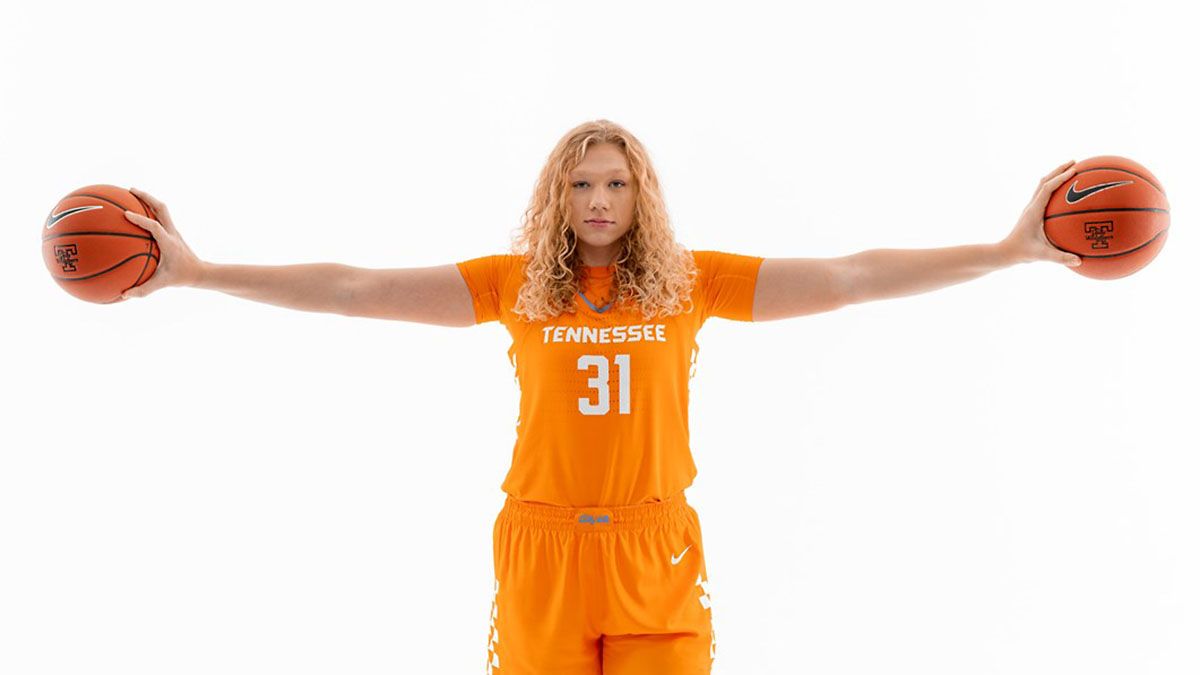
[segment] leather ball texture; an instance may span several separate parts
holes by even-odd
[[[1083,261],[1079,266],[1067,268],[1084,276],[1096,279],[1115,279],[1131,275],[1146,266],[1156,257],[1166,241],[1169,225],[1169,207],[1166,195],[1158,179],[1144,166],[1128,158],[1106,155],[1088,158],[1075,164],[1076,173],[1052,193],[1044,213],[1044,231],[1051,244],[1060,249],[1076,254]]]
[[[151,208],[135,195],[124,188],[102,184],[82,187],[69,193],[54,206],[42,227],[42,249],[45,266],[58,285],[75,297],[89,302],[106,304],[118,301],[125,290],[143,283],[155,273],[160,256],[159,247],[149,232],[128,220],[123,213],[126,209],[155,219]]]

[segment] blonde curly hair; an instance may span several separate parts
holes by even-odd
[[[582,160],[590,144],[611,143],[623,150],[638,188],[632,226],[620,240],[621,248],[615,259],[613,283],[614,307],[638,305],[645,319],[691,311],[691,293],[698,271],[690,252],[675,241],[656,172],[643,145],[630,132],[610,121],[602,119],[582,123],[563,136],[550,154],[542,170],[513,245],[513,252],[525,258],[525,279],[512,312],[532,322],[576,311],[574,299],[584,264],[576,247],[576,236],[569,223],[568,175]]]

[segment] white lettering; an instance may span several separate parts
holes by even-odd
[[[646,341],[666,342],[666,324],[640,324],[604,327],[580,326],[548,326],[543,328],[543,343],[557,342],[578,343],[620,343]]]

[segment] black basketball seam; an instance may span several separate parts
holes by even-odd
[[[147,252],[147,256],[142,270],[137,277],[133,286],[139,285],[142,279],[142,275],[144,275],[148,266],[149,261],[153,251],[154,244],[152,241],[149,245]]]
[[[1169,209],[1151,208],[1134,208],[1115,208],[1088,210],[1081,210],[1066,212],[1044,216],[1042,220],[1047,220],[1072,215],[1092,213],[1121,212],[1154,212],[1169,213]]]
[[[106,197],[89,193],[80,193],[78,194],[71,194],[64,198],[65,199],[77,197],[89,197],[104,201],[121,209],[122,213],[126,210],[126,207]]]
[[[81,197],[85,197],[97,199],[108,203],[120,209],[123,216],[126,207],[106,197],[89,193],[74,193],[63,198],[60,202],[70,198]],[[152,238],[148,236],[142,237],[138,235],[133,235],[117,233],[97,232],[73,232],[55,236],[65,236],[77,234],[111,234],[115,236],[132,236],[142,238]],[[132,193],[128,193],[142,206],[145,213],[141,214],[147,217],[151,217],[151,211],[146,203]],[[55,237],[43,237],[42,242]],[[53,215],[53,208],[51,212]]]
[[[1112,167],[1094,167],[1077,171],[1076,175],[1090,171],[1105,170],[1117,171],[1130,174],[1138,177],[1144,180],[1158,191],[1165,196],[1165,191],[1153,180],[1136,172],[1122,168]]]
[[[141,205],[145,213],[143,215],[157,220],[156,215],[153,211],[148,204],[135,194],[130,193]]]
[[[79,277],[62,277],[54,274],[54,278],[61,281],[77,281],[90,279],[107,273],[138,257],[149,256],[149,253],[140,253],[129,257],[111,267],[96,273],[87,276]]]
[[[48,236],[43,236],[42,241],[44,242],[53,239],[71,236],[84,235],[112,236],[137,238],[150,240],[153,236],[124,233],[95,231],[77,231],[75,232],[68,232],[60,233]]]

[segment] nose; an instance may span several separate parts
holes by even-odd
[[[605,192],[602,190],[596,190],[591,197],[589,206],[592,211],[602,211],[608,208],[608,201]]]

